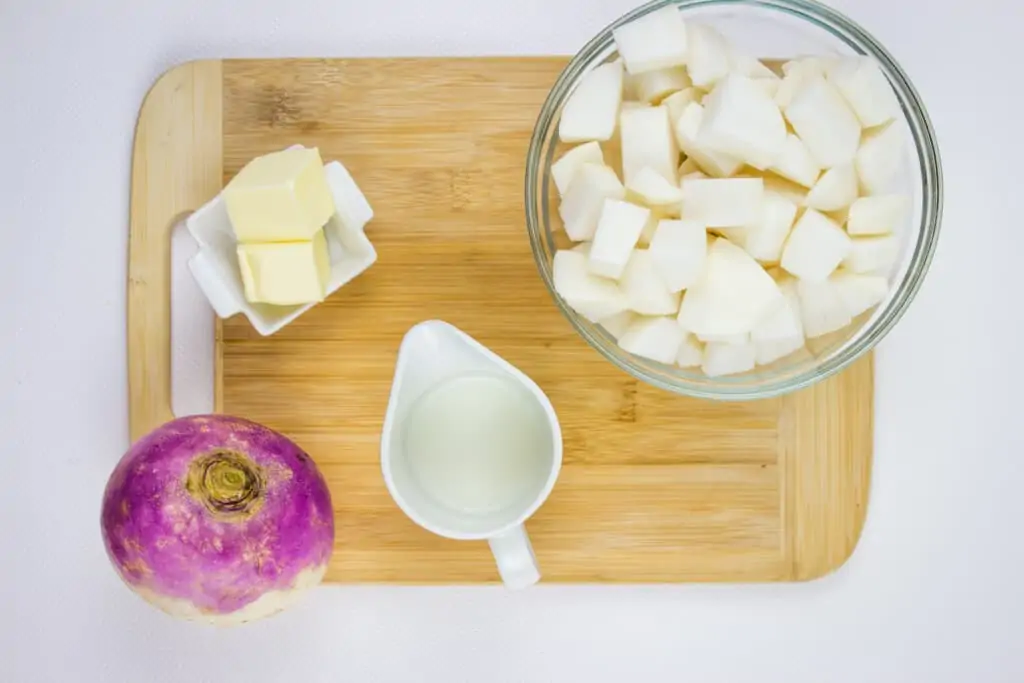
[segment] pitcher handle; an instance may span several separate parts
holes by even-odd
[[[489,544],[496,561],[499,573],[506,587],[513,589],[521,589],[537,583],[540,578],[539,567],[530,541],[524,526],[520,524],[489,539]]]

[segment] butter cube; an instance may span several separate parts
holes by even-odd
[[[315,148],[294,147],[252,159],[222,190],[226,206],[237,240],[241,243],[309,241],[318,232],[336,211],[319,151]]]
[[[330,260],[324,232],[320,229],[310,241],[249,244],[238,244],[237,250],[246,298],[250,303],[262,303],[278,305],[295,305],[321,301],[325,297],[331,272]]]

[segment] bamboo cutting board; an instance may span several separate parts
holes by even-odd
[[[558,312],[535,269],[523,221],[523,164],[535,116],[566,59],[554,58],[210,61],[185,64],[164,75],[149,93],[140,111],[133,156],[128,301],[130,419],[133,439],[169,418],[169,231],[175,220],[209,200],[250,158],[295,143],[319,147],[325,159],[340,159],[350,168],[377,212],[367,231],[380,256],[371,269],[270,339],[258,336],[241,316],[217,328],[217,407],[269,425],[291,436],[315,458],[332,487],[338,536],[327,580],[341,582],[462,583],[498,581],[486,543],[439,539],[409,522],[387,495],[378,464],[378,442],[397,350],[404,331],[420,320],[439,317],[460,327],[534,378],[549,396],[560,417],[565,442],[564,468],[549,502],[527,523],[546,582],[772,581],[814,579],[842,565],[857,543],[866,510],[872,446],[872,358],[823,383],[785,398],[745,403],[715,403],[682,398],[637,382],[590,349]]]

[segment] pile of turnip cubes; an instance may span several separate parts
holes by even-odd
[[[786,62],[779,73],[737,49],[711,26],[684,20],[676,7],[663,8],[615,29],[614,37],[619,57],[586,73],[565,103],[559,123],[560,141],[575,144],[552,165],[551,174],[560,197],[559,214],[574,248],[556,251],[553,267],[556,292],[577,313],[604,327],[627,352],[662,363],[700,369],[709,377],[746,372],[804,349],[807,340],[840,330],[884,299],[900,244],[894,232],[905,220],[910,198],[891,187],[906,151],[896,95],[876,63],[868,57],[806,56]]]

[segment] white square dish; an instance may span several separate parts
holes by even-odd
[[[219,317],[226,318],[242,312],[261,335],[268,336],[278,331],[314,306],[316,302],[293,306],[279,306],[246,301],[237,254],[237,241],[222,197],[219,193],[215,198],[193,213],[186,221],[188,231],[200,249],[188,262],[190,271]],[[364,199],[357,211],[349,210],[352,200],[352,187],[340,184],[339,179],[351,178],[340,162],[332,161],[325,168],[337,210],[324,228],[331,264],[327,297],[370,267],[377,259],[376,251],[364,231],[365,222],[373,216]]]

